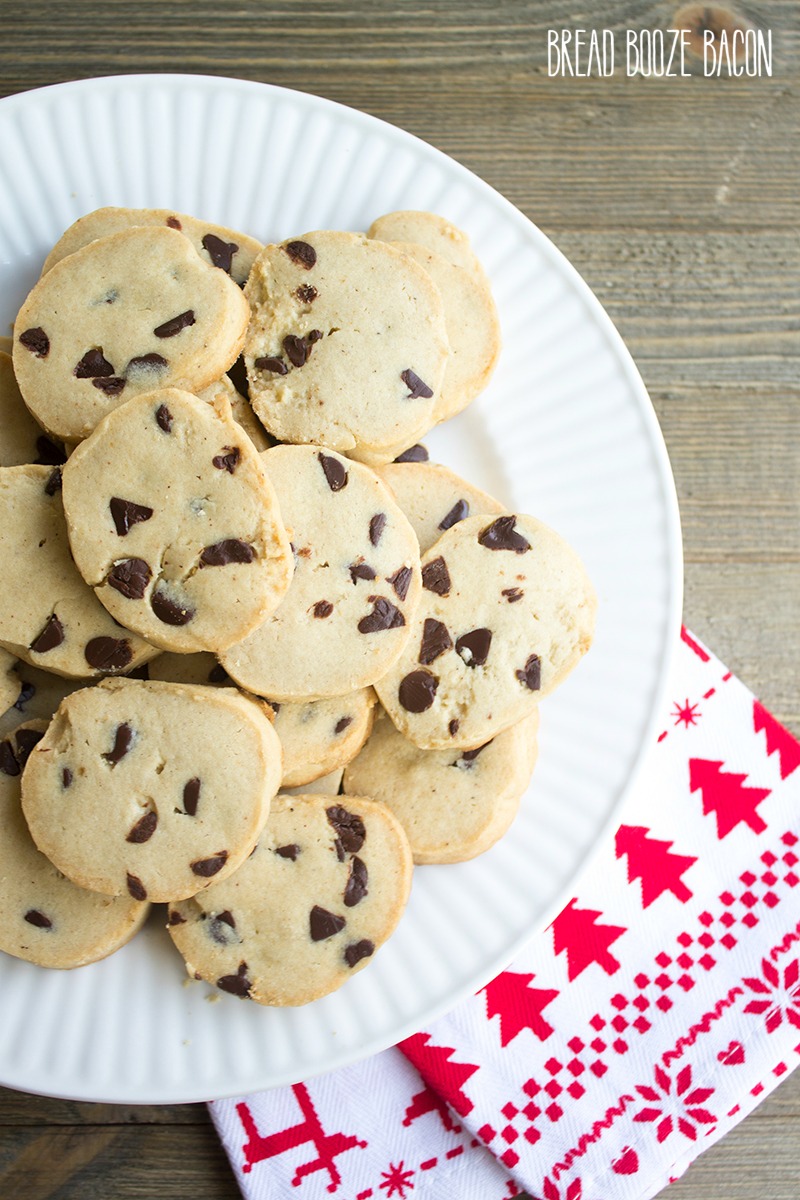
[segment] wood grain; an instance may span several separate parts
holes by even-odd
[[[751,19],[774,32],[775,70],[773,79],[626,79],[552,79],[547,77],[546,30],[552,27],[667,27],[679,3],[599,0],[588,8],[559,0],[383,0],[281,4],[248,0],[222,6],[215,0],[32,1],[5,19],[0,50],[0,96],[68,79],[115,73],[179,71],[238,76],[313,92],[369,112],[410,130],[460,160],[509,197],[561,247],[599,296],[626,339],[650,391],[672,459],[683,520],[686,566],[685,621],[799,734],[800,706],[796,660],[800,637],[800,372],[800,239],[797,231],[800,8],[794,0],[746,4]],[[203,1106],[127,1107],[49,1100],[0,1089],[0,1195],[47,1200],[127,1200],[164,1195],[173,1200],[232,1200],[239,1192]],[[796,1200],[800,1075],[795,1075],[669,1190],[670,1200]]]

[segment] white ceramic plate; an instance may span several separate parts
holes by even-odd
[[[45,971],[0,954],[0,1083],[35,1092],[99,1101],[174,1102],[220,1097],[300,1080],[383,1048],[424,1025],[504,967],[527,937],[544,926],[573,892],[575,877],[619,811],[653,735],[680,613],[682,569],[678,514],[670,468],[654,413],[628,352],[600,305],[575,271],[540,231],[491,188],[446,156],[394,127],[319,98],[244,81],[163,74],[90,80],[22,94],[0,102],[0,319],[5,333],[51,245],[76,217],[101,205],[175,207],[271,241],[325,227],[363,230],[381,213],[409,207],[436,211],[467,230],[491,277],[501,316],[505,350],[491,385],[470,410],[427,438],[432,457],[445,462],[518,510],[531,512],[557,528],[581,553],[600,594],[599,624],[594,649],[556,695],[543,702],[540,761],[512,832],[495,849],[468,865],[417,868],[410,904],[395,935],[370,966],[335,994],[299,1010],[269,1010],[223,995],[213,1004],[206,984],[185,982],[184,967],[159,921],[111,959],[73,972]]]

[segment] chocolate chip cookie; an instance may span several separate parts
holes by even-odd
[[[435,463],[410,461],[392,464],[376,469],[376,473],[387,484],[415,531],[423,554],[451,527],[469,516],[482,513],[501,514],[506,507],[485,492],[463,479],[447,467]]]

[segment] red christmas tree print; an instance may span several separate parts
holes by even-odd
[[[430,1034],[422,1032],[413,1035],[399,1043],[399,1047],[416,1067],[430,1086],[441,1093],[453,1109],[461,1116],[466,1116],[474,1107],[473,1102],[462,1091],[463,1084],[479,1069],[477,1065],[449,1061],[455,1048],[430,1044]]]
[[[482,989],[486,994],[487,1019],[500,1016],[500,1046],[505,1047],[525,1028],[530,1029],[540,1041],[546,1040],[553,1032],[553,1028],[542,1016],[542,1010],[559,995],[558,990],[533,988],[528,985],[536,977],[532,974],[520,974],[505,970]]]
[[[426,1086],[423,1090],[413,1095],[404,1115],[403,1126],[408,1127],[418,1118],[432,1112],[437,1113],[446,1131],[451,1132],[457,1132],[461,1128],[453,1119],[449,1109],[443,1099],[434,1091]]]
[[[678,855],[670,852],[673,842],[659,840],[649,836],[648,828],[620,825],[616,835],[616,855],[618,859],[628,855],[628,880],[641,879],[642,907],[646,908],[665,891],[671,891],[678,900],[685,903],[692,897],[692,893],[680,877],[697,861],[696,857]]]
[[[764,732],[766,736],[766,747],[768,756],[776,752],[779,756],[781,778],[784,779],[800,766],[800,744],[787,729],[776,720],[763,706],[758,700],[754,700],[753,709],[753,723],[755,733]]]
[[[609,951],[609,946],[627,931],[625,927],[597,924],[597,918],[602,915],[598,910],[575,908],[577,901],[573,898],[553,922],[554,952],[558,955],[566,950],[568,965],[568,978],[571,982],[592,963],[597,963],[609,976],[619,970],[620,964]]]
[[[723,839],[740,823],[746,824],[756,834],[766,831],[767,825],[755,809],[770,794],[770,790],[745,786],[746,775],[723,771],[723,762],[694,758],[689,760],[690,791],[702,790],[703,814],[714,813],[716,817],[718,838]]]

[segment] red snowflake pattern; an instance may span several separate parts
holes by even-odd
[[[402,1159],[397,1165],[390,1163],[388,1172],[381,1172],[383,1180],[379,1187],[385,1190],[387,1199],[397,1194],[401,1200],[405,1198],[406,1189],[412,1190],[414,1186],[413,1180],[414,1170],[404,1170],[404,1163]]]
[[[762,961],[762,978],[745,977],[743,981],[750,990],[765,998],[751,1000],[744,1009],[745,1013],[761,1014],[767,1012],[765,1025],[768,1033],[772,1033],[783,1024],[784,1014],[789,1023],[800,1029],[800,960],[796,959],[784,969],[782,981],[779,970],[767,959]]]
[[[672,1133],[675,1126],[687,1138],[693,1141],[697,1140],[697,1125],[715,1125],[717,1117],[703,1106],[715,1089],[710,1087],[692,1088],[692,1067],[689,1063],[676,1075],[674,1095],[672,1090],[673,1080],[660,1066],[655,1066],[655,1079],[658,1089],[647,1085],[636,1085],[636,1091],[653,1106],[643,1109],[632,1117],[635,1122],[646,1123],[658,1121],[656,1132],[657,1139],[660,1144]]]
[[[687,728],[691,725],[695,725],[700,716],[699,708],[699,704],[690,704],[687,696],[682,706],[678,702],[674,702],[674,709],[671,715],[675,718],[674,722],[675,726],[683,723]]]

